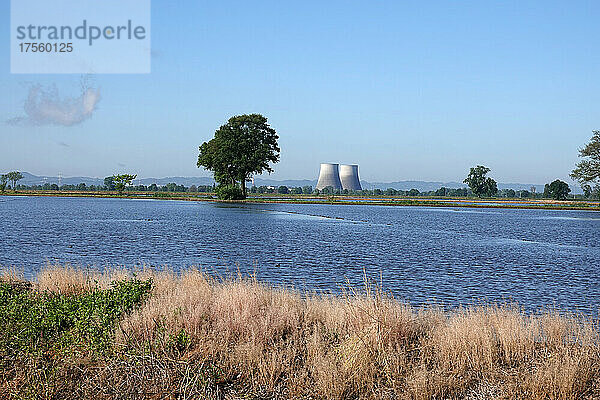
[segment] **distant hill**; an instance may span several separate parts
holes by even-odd
[[[187,186],[196,185],[212,185],[214,181],[213,178],[207,177],[166,177],[162,178],[141,178],[135,180],[135,184],[149,185],[155,183],[158,185],[163,185],[174,182],[174,183]],[[37,176],[26,172],[22,172],[24,178],[18,183],[25,185],[42,185],[46,183],[53,184],[59,184],[59,177],[51,176]],[[104,185],[104,178],[84,177],[62,177],[60,180],[63,185],[76,185],[84,182],[87,185]]]
[[[293,187],[312,186],[313,188],[316,186],[317,180],[275,180],[271,179],[255,178],[255,186],[284,186]]]
[[[382,189],[393,188],[399,190],[405,190],[416,189],[422,192],[436,190],[441,187],[452,188],[459,188],[466,187],[465,184],[453,181],[449,182],[437,182],[406,180],[408,181],[380,182],[371,182],[362,180],[361,183],[364,189]],[[160,185],[164,185],[170,183],[187,186],[213,185],[214,181],[212,177],[173,177],[151,178],[140,178],[135,180],[135,184],[151,185],[153,183]],[[255,178],[255,186],[281,186],[296,187],[309,186],[316,187],[317,180],[277,180],[271,179]],[[28,185],[41,185],[45,183],[54,184],[59,184],[59,178],[50,176],[37,176],[26,172],[22,172],[24,179],[18,183]],[[61,177],[61,183],[75,185],[81,183],[88,185],[103,185],[104,178],[84,177]],[[498,183],[498,189],[530,190],[533,185],[539,193],[544,191],[544,185],[534,184],[508,183]],[[579,191],[579,187],[572,185],[571,189],[577,194]]]
[[[165,177],[163,178],[143,178],[134,180],[136,184],[150,185],[154,183],[158,185],[165,185],[169,183],[175,183],[179,185],[190,186],[192,185],[201,186],[201,185],[212,186],[214,182],[214,179],[210,177]]]
[[[53,184],[59,184],[59,178],[51,176],[38,176],[31,174],[27,172],[21,172],[24,178],[17,183],[27,185],[42,185],[46,183]],[[99,178],[83,177],[61,177],[61,184],[75,184],[84,183],[87,185],[102,185],[104,180]]]

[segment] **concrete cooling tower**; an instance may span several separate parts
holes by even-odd
[[[353,191],[362,190],[359,178],[358,171],[358,165],[340,165],[339,170],[339,174],[343,190],[344,189],[351,190]]]
[[[315,189],[321,190],[327,187],[331,186],[335,190],[342,190],[342,185],[340,180],[339,169],[339,164],[322,163],[320,167],[320,172],[318,182]]]
[[[320,172],[316,189],[321,190],[327,187],[331,187],[335,190],[346,190],[353,191],[362,190],[358,173],[358,165],[343,165],[327,163],[323,163],[320,167]]]

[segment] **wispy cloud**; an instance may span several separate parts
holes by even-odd
[[[60,141],[61,142],[57,142],[58,145],[64,147],[70,147],[70,145],[64,142]]]
[[[71,126],[76,125],[90,118],[96,109],[97,105],[100,100],[100,93],[99,89],[83,86],[80,96],[74,97],[67,97],[61,98],[55,85],[46,89],[38,84],[30,87],[28,96],[24,106],[24,115],[9,119],[7,123],[13,125],[54,125]]]

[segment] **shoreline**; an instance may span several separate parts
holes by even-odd
[[[244,204],[312,204],[335,205],[362,205],[385,206],[413,206],[420,207],[453,208],[457,207],[464,208],[523,209],[596,211],[600,211],[600,202],[596,202],[584,200],[574,200],[556,201],[547,199],[541,200],[470,198],[403,198],[391,197],[331,196],[285,195],[280,196],[274,195],[251,197],[245,200],[222,200],[207,197],[213,194],[207,193],[206,195],[173,193],[169,192],[154,192],[150,195],[146,192],[134,192],[129,194],[82,192],[4,192],[0,196],[45,197],[88,198],[111,198],[141,200],[171,200]],[[160,193],[160,196],[155,196],[154,193]]]
[[[547,311],[529,316],[517,306],[488,305],[472,306],[447,312],[435,307],[415,308],[392,297],[366,282],[363,290],[350,290],[338,295],[319,295],[278,288],[245,276],[216,280],[195,269],[179,275],[163,271],[142,271],[135,275],[123,270],[94,271],[54,265],[40,272],[35,281],[25,281],[12,271],[0,274],[0,397],[42,392],[53,398],[89,398],[157,396],[180,398],[355,398],[367,399],[492,398],[598,398],[600,391],[600,332],[598,320],[566,312]]]

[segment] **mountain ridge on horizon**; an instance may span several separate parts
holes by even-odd
[[[463,183],[452,181],[447,182],[437,181],[403,180],[388,182],[373,182],[361,180],[361,183],[364,189],[382,189],[393,188],[397,190],[405,190],[416,189],[420,191],[429,191],[436,190],[442,187],[453,188],[463,188],[467,186]],[[174,176],[170,177],[156,178],[152,177],[135,179],[135,184],[149,185],[153,183],[160,185],[164,185],[168,183],[175,183],[179,185],[189,186],[194,185],[212,185],[215,180],[211,177],[193,177]],[[317,183],[317,179],[293,179],[281,180],[261,178],[255,178],[255,186],[284,186],[293,187],[310,185],[314,187]],[[24,177],[19,183],[26,185],[40,185],[45,183],[54,184],[58,184],[60,177],[53,176],[36,175],[26,172],[22,172]],[[61,177],[60,180],[62,184],[66,184],[75,185],[81,183],[88,185],[103,185],[104,178],[74,176],[76,177]],[[498,182],[498,189],[530,190],[532,186],[539,192],[544,190],[544,185],[536,184],[508,183]],[[578,187],[573,187],[576,194]]]

